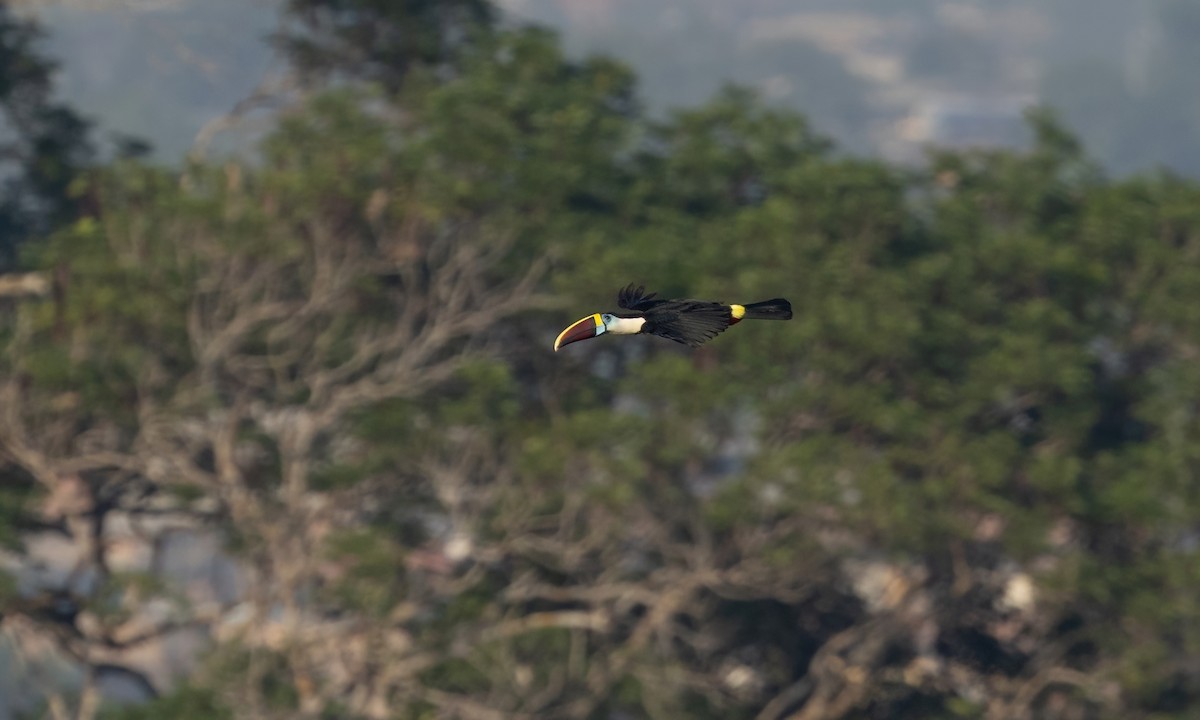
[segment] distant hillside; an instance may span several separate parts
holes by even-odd
[[[83,5],[49,3],[37,12],[48,31],[47,52],[62,62],[60,89],[64,97],[98,122],[102,130],[138,136],[151,142],[162,160],[175,159],[185,152],[204,122],[229,110],[236,101],[250,93],[271,65],[272,56],[263,39],[276,25],[275,0],[256,2],[241,0],[159,0],[155,2],[100,2]]]
[[[775,0],[499,0],[515,22],[532,21],[558,28],[572,52],[613,54],[638,70],[644,102],[653,110],[698,104],[728,80],[755,86],[772,99],[805,112],[819,130],[853,151],[881,153],[893,159],[916,159],[925,143],[1004,145],[1020,140],[1023,107],[1044,102],[1058,109],[1102,162],[1120,172],[1164,164],[1186,173],[1200,174],[1200,107],[1190,101],[1193,35],[1200,6],[1180,0],[1065,0],[1049,5],[1028,0],[987,3],[923,0],[898,5],[888,0],[817,1],[800,4]],[[38,3],[35,10],[50,30],[48,50],[63,60],[62,93],[107,129],[148,138],[162,159],[178,158],[207,119],[224,112],[249,93],[271,66],[273,55],[262,39],[274,28],[279,0],[98,0]]]

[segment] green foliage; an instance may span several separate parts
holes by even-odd
[[[8,571],[0,571],[0,611],[19,597],[17,581]]]
[[[195,691],[202,696],[209,692],[201,688],[208,687],[227,692],[231,698],[253,698],[253,702],[262,704],[269,712],[294,713],[298,703],[299,695],[294,676],[283,654],[262,648],[249,648],[237,642],[229,642],[215,649],[207,659],[203,684],[197,682]],[[220,701],[220,696],[215,698],[217,708],[228,708],[233,717],[240,717],[246,710],[237,706],[229,707]]]
[[[21,537],[17,523],[24,513],[28,502],[32,499],[36,486],[32,479],[12,467],[0,467],[0,548],[15,550],[20,547]]]
[[[378,615],[387,613],[402,596],[402,551],[394,542],[376,531],[365,529],[340,533],[328,539],[327,558],[342,568],[342,576],[332,583],[328,591],[338,606],[352,611]]]
[[[144,704],[105,709],[99,715],[100,720],[151,720],[167,717],[183,720],[232,720],[235,716],[234,712],[219,699],[219,694],[214,690],[184,685],[169,694]]]
[[[94,594],[91,609],[102,624],[115,627],[127,622],[134,616],[140,603],[150,598],[159,598],[170,599],[171,594],[160,578],[148,573],[113,573],[106,578]],[[181,602],[180,598],[174,598],[176,604]]]
[[[491,31],[495,9],[488,0],[401,0],[394,2],[319,0],[290,0],[286,5],[284,30],[275,36],[275,40],[298,70],[310,78],[338,78],[348,76],[379,82],[392,87],[399,87],[410,73],[420,70],[441,70],[448,66],[453,67],[458,57],[477,37]]]
[[[429,686],[449,692],[464,693],[464,694],[486,690],[488,686],[485,674],[471,662],[461,659],[449,659],[425,672],[420,679]]]
[[[42,56],[38,47],[42,30],[29,21],[15,16],[6,3],[0,6],[0,122],[6,130],[0,144],[0,184],[4,196],[0,203],[0,272],[14,269],[21,245],[77,217],[80,201],[71,187],[76,175],[91,162],[87,123],[71,109],[57,102],[53,96],[54,64]]]

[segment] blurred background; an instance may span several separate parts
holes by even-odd
[[[394,0],[12,0],[0,4],[0,657],[0,720],[652,718],[1193,718],[1200,710],[1200,269],[1200,6],[1188,0],[910,0]],[[750,302],[783,295],[797,311],[790,323],[743,323],[696,351],[656,338],[603,338],[551,352],[555,334],[582,315],[615,309],[616,290],[632,281],[667,296]]]

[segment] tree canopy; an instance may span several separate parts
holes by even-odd
[[[371,80],[395,90],[412,71],[448,71],[454,68],[462,54],[493,29],[497,12],[487,0],[288,0],[284,12],[285,26],[274,38],[296,69],[309,80],[320,81],[335,77]]]

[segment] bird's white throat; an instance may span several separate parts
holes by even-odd
[[[615,317],[610,322],[606,324],[606,332],[614,334],[635,334],[640,331],[645,322],[645,318],[625,318]]]

